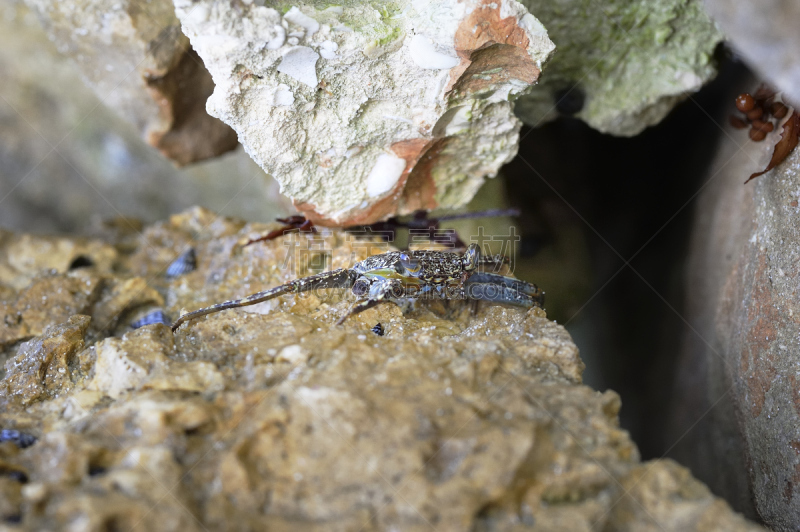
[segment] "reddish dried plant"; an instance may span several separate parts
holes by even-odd
[[[520,210],[513,209],[492,209],[484,211],[451,214],[432,218],[427,211],[421,210],[416,211],[409,220],[404,220],[399,217],[392,217],[385,221],[365,226],[357,226],[343,227],[346,231],[357,234],[361,233],[380,237],[389,242],[395,241],[396,232],[400,229],[416,230],[419,237],[420,231],[425,231],[428,235],[430,241],[440,243],[454,249],[466,249],[466,244],[461,240],[453,229],[440,229],[440,222],[462,219],[509,216],[519,216]],[[292,232],[318,233],[313,223],[301,215],[293,215],[286,218],[277,219],[283,226],[262,236],[249,240],[241,245],[245,247],[258,242],[269,241]]]
[[[780,139],[775,146],[770,162],[763,171],[754,173],[747,179],[746,183],[770,170],[782,162],[794,149],[797,145],[800,134],[800,114],[780,101],[775,101],[776,92],[767,86],[762,84],[754,94],[744,93],[737,96],[735,100],[736,107],[744,116],[731,115],[730,122],[733,127],[739,129],[750,127],[749,135],[752,140],[758,142],[763,141],[770,132],[791,112],[790,116],[784,123]]]

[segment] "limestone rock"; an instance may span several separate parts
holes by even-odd
[[[520,123],[512,114],[512,101],[537,81],[543,64],[554,47],[542,25],[517,0],[421,2],[398,0],[382,3],[379,10],[367,2],[333,6],[324,2],[301,2],[283,11],[270,4],[246,3],[234,5],[216,0],[175,0],[176,11],[186,33],[213,76],[216,88],[207,105],[209,112],[233,127],[253,160],[282,183],[282,189],[305,215],[319,223],[341,225],[372,222],[399,212],[465,205],[487,176],[491,176],[515,154]]]
[[[7,299],[0,301],[0,314],[3,318],[3,325],[0,329],[0,350],[16,342],[40,335],[50,326],[57,325],[67,321],[73,315],[90,313],[92,304],[96,298],[100,287],[101,279],[90,272],[73,272],[63,275],[50,275],[34,279],[30,286],[17,293],[10,292]]]
[[[290,202],[279,194],[279,186],[241,149],[217,158],[179,168],[143,142],[134,128],[111,109],[85,84],[75,63],[64,58],[47,37],[36,15],[19,2],[7,2],[0,12],[0,99],[3,103],[0,119],[0,176],[0,197],[5,197],[0,210],[0,227],[28,233],[91,233],[121,230],[138,237],[142,221],[153,222],[198,204],[251,220],[268,221],[291,212]]]
[[[763,169],[771,154],[769,143],[748,143],[741,131],[730,130],[709,172],[712,177],[699,202],[689,265],[687,316],[696,334],[686,334],[677,396],[681,398],[676,408],[680,415],[675,427],[675,437],[697,421],[698,412],[710,411],[700,424],[700,429],[676,454],[718,493],[724,495],[739,510],[761,518],[774,530],[796,530],[800,525],[800,412],[798,372],[800,361],[800,216],[800,151],[795,150],[781,165],[745,186],[741,185],[752,172]]]
[[[114,329],[117,324],[121,322],[124,328],[131,324],[125,322],[125,318],[129,318],[132,311],[149,306],[157,307],[163,305],[163,297],[151,286],[147,279],[140,277],[134,277],[125,279],[109,278],[103,284],[102,291],[93,305],[91,312],[94,322],[94,328],[106,331]]]
[[[144,0],[79,0],[75,2],[63,2],[47,0],[30,0],[26,3],[38,13],[51,39],[57,44],[59,51],[75,60],[87,82],[107,105],[118,112],[138,129],[145,140],[180,165],[215,156],[237,147],[236,135],[230,128],[205,112],[205,101],[214,88],[211,77],[182,34],[171,3],[167,0],[148,1]]]
[[[212,392],[222,390],[222,377],[214,365],[204,362],[183,362],[170,360],[175,356],[170,328],[163,325],[153,325],[127,334],[121,338],[106,339],[97,345],[94,378],[87,384],[87,389],[100,391],[115,399],[128,390],[183,390],[199,392],[207,391]]]
[[[716,75],[716,66],[712,56],[715,48],[724,38],[704,11],[701,0],[572,0],[553,2],[542,0],[522,0],[525,6],[542,21],[558,48],[546,68],[540,84],[516,102],[515,112],[527,125],[535,126],[556,117],[560,112],[577,116],[599,131],[616,135],[632,136],[661,121],[673,107]]]
[[[12,401],[16,401],[24,407],[35,401],[69,391],[78,375],[74,375],[76,365],[76,354],[84,348],[84,337],[90,320],[88,316],[74,315],[67,323],[48,328],[42,336],[21,345],[16,356],[6,362],[2,393],[3,397],[0,404]]]
[[[29,286],[34,277],[52,273],[65,273],[70,270],[91,266],[101,273],[109,273],[117,257],[117,253],[113,246],[98,240],[41,236],[28,234],[18,235],[0,229],[0,248],[4,249],[0,257],[0,285],[18,290]]]
[[[708,11],[719,25],[738,52],[747,62],[751,68],[784,93],[786,98],[798,105],[800,101],[800,56],[796,53],[800,46],[800,36],[797,31],[797,22],[800,18],[800,5],[790,0],[762,0],[755,2],[744,0],[704,0]]]
[[[141,277],[129,277],[122,279],[113,276],[112,271],[120,264],[120,253],[111,244],[95,239],[18,235],[0,230],[0,292],[6,296],[0,301],[0,315],[4,325],[0,330],[0,350],[16,342],[40,335],[48,327],[62,323],[75,314],[91,315],[93,333],[105,334],[116,329],[121,321],[123,330],[128,328],[130,315],[142,307],[163,305],[163,297]]]
[[[346,530],[520,530],[533,527],[542,530],[705,530],[709,522],[736,531],[760,529],[738,517],[676,465],[659,461],[641,464],[636,446],[618,425],[619,397],[613,392],[597,393],[581,383],[583,363],[565,328],[547,319],[544,312],[482,303],[474,313],[464,302],[376,306],[337,326],[333,322],[351,303],[341,291],[286,296],[257,306],[212,314],[183,326],[174,336],[165,325],[149,325],[119,337],[104,337],[81,351],[90,366],[61,396],[41,395],[26,408],[13,402],[0,411],[0,427],[23,427],[40,437],[36,444],[23,450],[0,445],[0,466],[25,476],[23,487],[0,483],[0,493],[8,494],[0,509],[29,529],[146,527],[150,530],[199,529]],[[119,258],[114,268],[115,284],[148,271],[163,271],[163,253],[179,255],[188,244],[197,250],[197,270],[157,282],[169,314],[252,292],[329,267],[339,267],[387,249],[384,243],[351,239],[344,233],[324,230],[318,235],[294,235],[248,247],[240,245],[254,234],[274,227],[223,219],[197,208],[144,231],[139,250]],[[31,364],[41,359],[40,351],[19,348],[14,361]],[[13,373],[0,380],[0,400],[15,380]],[[370,331],[377,322],[384,324],[384,337]],[[44,343],[52,332],[34,341]]]
[[[688,469],[682,467],[670,460],[659,460],[637,466],[620,481],[625,494],[613,509],[616,530],[626,531],[659,530],[700,530],[712,532],[722,532],[748,526],[742,516],[726,511],[726,504],[721,500],[713,496],[707,487],[692,477]],[[658,526],[663,523],[669,523],[668,527]]]

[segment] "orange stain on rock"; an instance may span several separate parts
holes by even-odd
[[[777,330],[782,320],[780,313],[776,310],[770,287],[770,281],[765,256],[761,253],[754,279],[754,288],[747,314],[747,322],[752,325],[743,341],[743,346],[740,363],[740,374],[744,377],[750,402],[750,413],[753,418],[758,417],[762,412],[766,396],[770,389],[778,372],[771,347],[776,338]]]
[[[440,158],[442,151],[449,142],[449,138],[440,138],[428,144],[424,153],[416,162],[409,176],[403,192],[403,207],[406,212],[411,212],[422,209],[429,210],[433,209],[438,205],[435,199],[436,185],[432,175],[433,169]]]
[[[450,82],[444,92],[464,96],[515,79],[531,84],[539,78],[540,70],[528,54],[529,40],[525,31],[513,16],[502,18],[499,11],[502,0],[484,0],[461,22],[455,34],[454,45],[461,62],[450,70]],[[334,220],[319,213],[313,204],[294,201],[295,207],[315,224],[323,226],[348,226],[374,223],[396,214],[408,213],[420,209],[430,210],[436,207],[436,184],[431,173],[442,157],[442,152],[449,142],[449,137],[432,138],[427,136],[396,142],[389,147],[392,152],[406,161],[405,170],[392,190],[383,197],[361,210],[356,209],[345,218]]]
[[[497,44],[503,44],[519,48],[524,52],[524,58],[519,59],[525,63],[525,70],[534,69],[536,73],[534,79],[538,78],[539,70],[527,53],[529,40],[523,28],[518,25],[516,18],[512,16],[504,18],[500,17],[500,5],[503,0],[482,0],[481,5],[475,8],[472,13],[461,22],[456,32],[454,40],[454,46],[461,62],[451,70],[449,83],[445,92],[451,91],[458,81],[464,78],[465,72],[473,61],[472,55],[476,51],[488,45]]]
[[[509,82],[513,79],[522,81],[528,84],[535,83],[541,72],[525,50],[515,46],[498,43],[486,45],[470,54],[470,62],[459,79],[452,84],[450,93],[460,98]]]

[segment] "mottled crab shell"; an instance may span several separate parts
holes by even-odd
[[[403,252],[398,251],[372,256],[356,264],[353,269],[358,273],[370,277],[379,277],[403,280],[409,282],[425,282],[437,279],[450,278],[454,279],[459,278],[465,270],[464,257],[459,253],[436,251],[425,251]]]

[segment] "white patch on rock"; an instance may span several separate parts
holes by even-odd
[[[199,4],[195,9],[191,10],[190,14],[193,23],[202,23],[206,22],[209,18],[210,14],[210,9],[208,5],[204,4]]]
[[[373,197],[379,196],[391,190],[398,182],[406,166],[406,161],[392,154],[386,153],[379,155],[367,178],[367,186],[366,188],[368,196]]]
[[[273,100],[273,104],[276,106],[291,106],[294,102],[295,99],[293,94],[288,85],[284,84],[279,84],[274,93]]]
[[[434,127],[433,132],[434,136],[441,137],[451,136],[459,134],[470,127],[471,109],[467,106],[460,106],[451,109],[443,115]]]
[[[344,156],[347,158],[349,158],[359,154],[363,149],[363,146],[358,145],[349,148],[346,150]]]
[[[320,45],[319,52],[321,56],[325,59],[330,60],[336,59],[336,52],[339,46],[334,41],[326,40]]]
[[[520,25],[525,29],[533,36],[542,37],[542,36],[547,37],[547,31],[545,27],[541,23],[541,22],[529,13],[524,15],[520,21]]]
[[[283,46],[286,40],[286,32],[284,28],[279,25],[275,25],[273,28],[276,34],[274,37],[267,42],[266,47],[269,50],[274,50],[279,48]]]
[[[316,72],[316,62],[320,56],[317,52],[306,46],[294,46],[285,53],[277,70],[313,88],[318,84]]]
[[[675,77],[679,84],[685,87],[687,91],[691,90],[702,85],[703,81],[697,74],[691,71],[686,71],[681,73],[676,73]]]
[[[295,344],[283,347],[276,357],[276,362],[287,362],[293,365],[298,365],[304,363],[308,360],[310,353],[300,345]]]
[[[437,50],[432,40],[422,35],[415,35],[412,39],[409,47],[409,51],[412,59],[416,65],[424,69],[437,70],[449,69],[455,66],[460,62],[459,58],[442,53]]]
[[[295,6],[290,9],[284,16],[285,19],[292,23],[304,28],[309,38],[320,29],[320,24],[314,19],[304,14]]]

